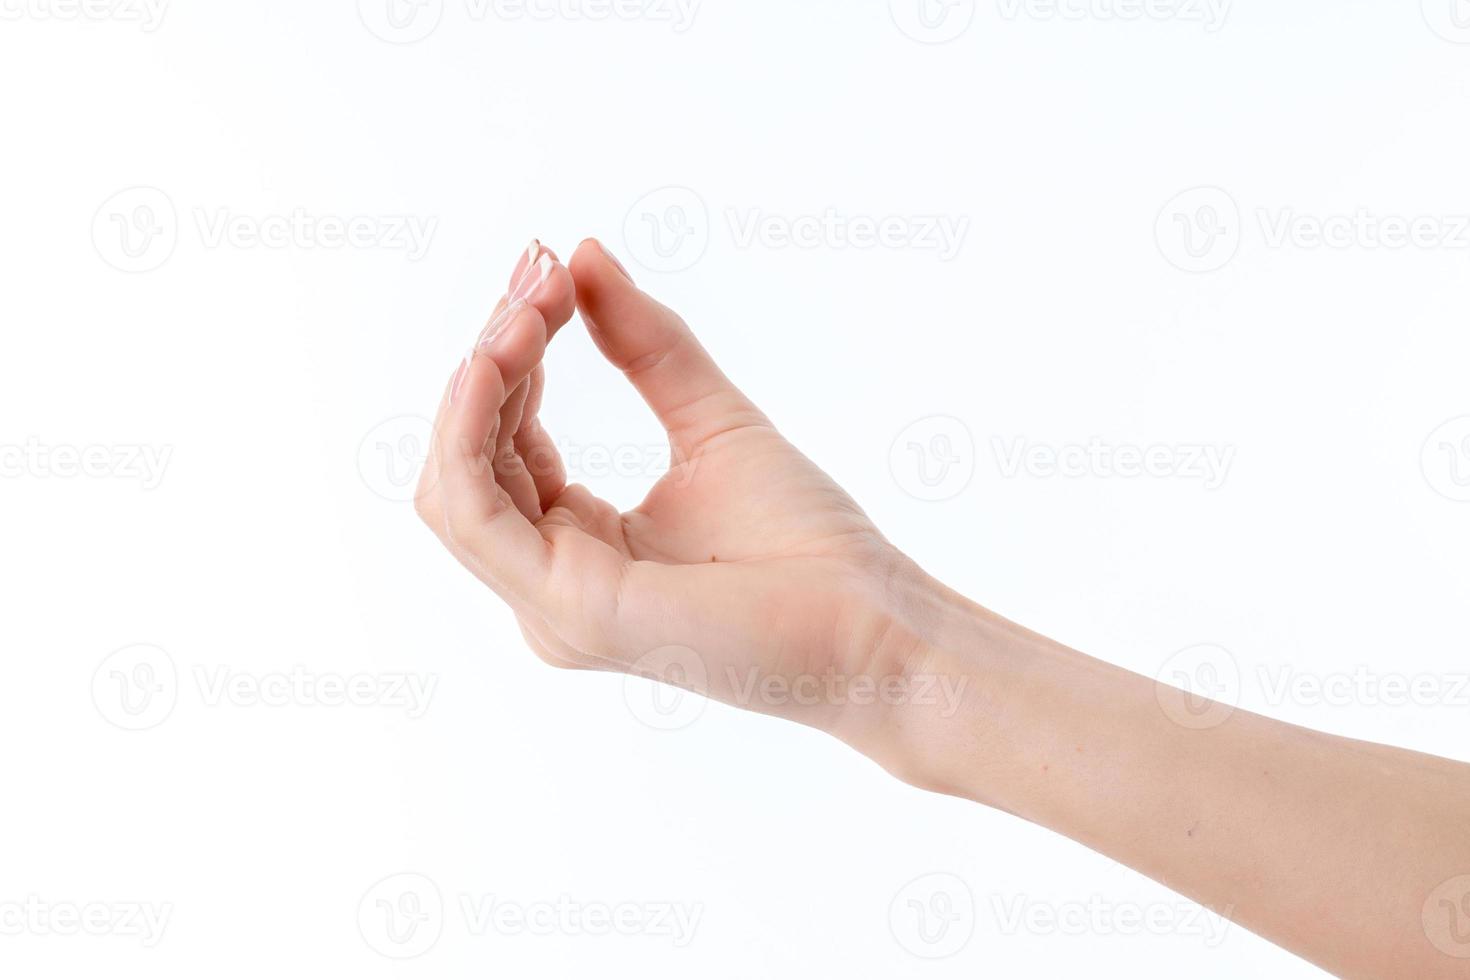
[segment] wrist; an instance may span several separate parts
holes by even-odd
[[[900,779],[923,789],[966,798],[1037,820],[1046,804],[1039,797],[1034,762],[1045,745],[1047,754],[1089,710],[1089,699],[1134,675],[1083,655],[1009,621],[958,594],[905,560],[905,568],[891,577],[886,592],[885,643],[876,656],[873,672],[902,679],[895,687],[905,695],[853,737],[837,733]]]
[[[887,693],[875,710],[844,711],[828,730],[881,765],[896,777],[924,789],[964,796],[972,795],[965,785],[978,766],[987,766],[987,727],[992,726],[1012,685],[1015,656],[999,642],[1003,620],[938,582],[901,554],[883,572],[871,601],[864,602],[869,624],[858,631],[855,672],[875,679]]]

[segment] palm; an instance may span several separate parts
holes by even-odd
[[[848,496],[768,425],[756,424],[728,432],[698,447],[688,459],[678,460],[636,509],[622,516],[629,557],[675,564],[746,561],[781,557],[831,555],[877,532]]]

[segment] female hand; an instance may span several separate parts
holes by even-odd
[[[910,670],[919,635],[905,624],[907,608],[928,592],[917,569],[885,541],[854,501],[780,435],[765,416],[726,378],[680,317],[638,289],[600,244],[589,239],[576,251],[569,271],[548,251],[534,244],[513,273],[510,293],[447,390],[435,426],[434,452],[418,491],[418,512],[461,562],[513,607],[530,646],[555,666],[623,670],[657,677],[742,706],[790,717],[862,744],[884,723],[885,710],[912,697]],[[667,431],[673,465],[640,505],[624,514],[575,483],[568,486],[556,448],[536,417],[545,385],[541,358],[553,334],[569,320],[574,302],[598,347],[637,389]]]

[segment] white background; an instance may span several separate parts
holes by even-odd
[[[1228,4],[1158,3],[1139,19],[1075,0],[1068,18],[1006,0],[933,7],[927,29],[915,3],[704,0],[688,22],[651,0],[602,18],[595,7],[432,2],[395,32],[382,1],[167,4],[157,21],[119,0],[77,14],[61,0],[0,0],[0,220],[0,608],[5,609],[0,972],[15,977],[755,977],[1315,976],[1318,972],[1236,927],[1215,938],[1194,906],[1104,858],[1003,814],[906,788],[825,735],[720,706],[651,701],[647,685],[546,669],[524,648],[507,610],[452,562],[402,500],[423,422],[532,235],[567,254],[593,234],[622,254],[640,283],[682,311],[731,375],[919,561],[952,586],[1032,628],[1146,674],[1184,672],[1242,706],[1326,730],[1463,758],[1470,723],[1464,610],[1470,579],[1470,344],[1466,321],[1470,49],[1448,1]],[[550,350],[546,424],[577,460],[572,475],[625,506],[640,498],[660,433],[575,323]],[[1184,468],[1128,477],[1090,463],[1070,476],[1006,463],[1015,446],[1061,452],[1098,445],[1230,452],[1219,487]],[[642,918],[643,933],[484,927],[462,909],[487,899],[536,914],[540,902]],[[375,685],[368,704],[327,705],[297,690],[263,704],[249,690],[290,673],[386,685],[408,674],[435,687],[421,714]],[[1374,221],[1428,217],[1435,241],[1389,249],[1355,226],[1336,247],[1313,242],[1310,227],[1362,212]],[[263,245],[245,234],[296,214],[366,221],[367,243],[337,247],[306,230]],[[778,235],[831,212],[834,228],[893,218],[897,240],[863,248],[827,230],[797,247]],[[385,907],[411,891],[422,901],[418,932],[385,933]],[[376,233],[405,215],[433,229],[422,255]],[[957,255],[926,246],[930,216],[964,224]],[[127,926],[128,902],[168,915],[161,938]],[[699,915],[691,938],[654,924],[663,906]],[[102,935],[64,935],[66,908],[91,909]],[[1395,680],[1419,683],[1417,705],[1383,693]],[[913,901],[949,925],[921,935]]]

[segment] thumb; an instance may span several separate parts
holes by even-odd
[[[665,427],[676,450],[691,456],[703,444],[720,433],[750,424],[770,424],[754,405],[730,382],[678,315],[637,288],[621,265],[593,238],[581,243],[569,265],[575,285],[577,305],[593,339],[610,362],[623,371]]]

